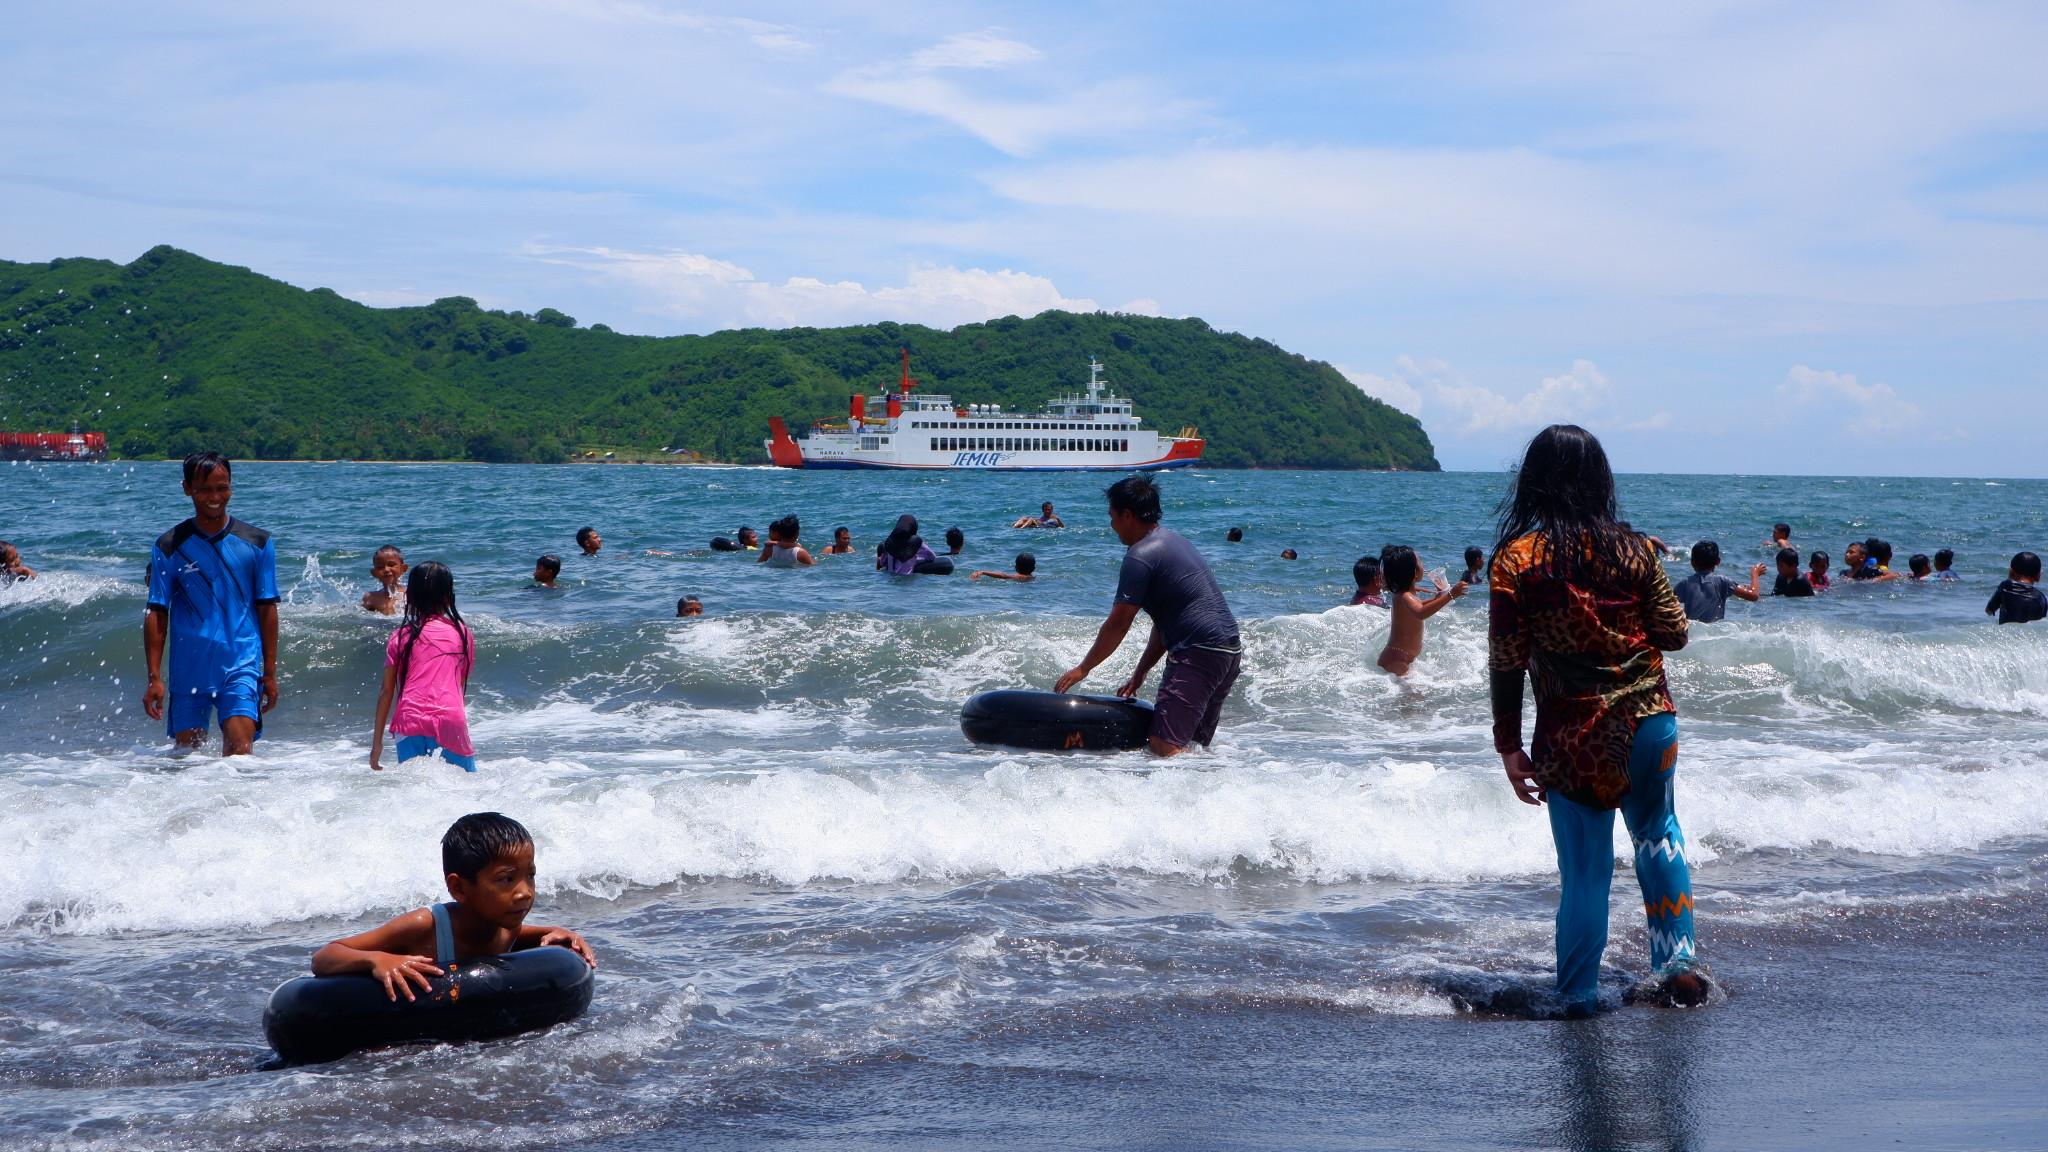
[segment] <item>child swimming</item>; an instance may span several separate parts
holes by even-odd
[[[34,580],[37,575],[34,569],[24,563],[17,548],[7,541],[0,541],[0,580],[11,582]]]
[[[372,930],[326,944],[313,954],[310,966],[315,977],[363,973],[380,983],[392,1001],[430,990],[429,978],[443,975],[453,963],[552,945],[574,950],[593,969],[598,966],[592,950],[579,933],[567,928],[525,924],[535,898],[535,845],[529,832],[515,820],[492,811],[459,817],[442,838],[443,881],[453,901],[405,913]]]
[[[387,718],[391,734],[396,737],[398,762],[439,752],[446,761],[470,773],[476,770],[464,703],[466,684],[474,665],[474,641],[457,608],[452,572],[437,561],[427,561],[413,568],[407,578],[407,600],[404,620],[387,642],[386,665],[377,706],[369,766],[380,771]]]
[[[379,548],[374,554],[370,572],[380,587],[365,594],[360,602],[365,610],[382,615],[395,615],[404,609],[404,592],[401,582],[407,570],[401,551],[397,546],[388,544]]]
[[[1014,563],[1014,572],[1004,572],[992,570],[978,570],[971,573],[970,580],[986,577],[999,580],[1019,582],[1032,582],[1035,578],[1036,559],[1032,553],[1026,552],[1018,554]]]
[[[536,561],[532,577],[535,587],[550,589],[554,588],[562,566],[562,562],[559,557],[552,554],[543,554]]]
[[[1817,592],[1824,591],[1830,587],[1831,581],[1829,572],[1831,559],[1824,551],[1815,550],[1809,557],[1807,578],[1811,587]]]
[[[1379,559],[1371,555],[1359,559],[1354,565],[1355,594],[1349,602],[1351,606],[1367,605],[1377,607],[1386,607],[1383,580]]]
[[[789,568],[815,565],[815,558],[799,544],[800,522],[797,516],[789,515],[775,521],[769,525],[769,544],[761,550],[756,562],[775,568]]]
[[[1788,546],[1778,550],[1775,559],[1777,573],[1773,588],[1773,595],[1789,597],[1811,597],[1816,593],[1811,580],[1800,572],[1800,558],[1797,550]]]
[[[1436,586],[1437,594],[1425,602],[1414,589],[1422,573],[1421,560],[1410,547],[1391,545],[1382,550],[1379,567],[1387,589],[1395,595],[1389,641],[1379,657],[1378,666],[1397,677],[1404,676],[1423,649],[1423,622],[1467,591],[1468,585],[1461,581],[1446,591],[1439,582]]]
[[[2010,564],[2008,577],[1994,593],[1985,609],[1987,614],[1995,614],[1999,624],[2032,622],[2048,618],[2048,600],[2037,586],[2042,568],[2040,557],[2031,551],[2022,551],[2014,556]]]

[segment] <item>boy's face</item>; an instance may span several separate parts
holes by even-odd
[[[232,494],[231,472],[224,468],[217,467],[198,476],[191,482],[184,485],[184,491],[192,500],[196,514],[203,519],[212,520],[224,517]]]
[[[406,569],[401,555],[384,551],[373,557],[371,573],[378,582],[387,587],[396,586]]]
[[[475,879],[466,879],[455,873],[446,875],[447,890],[465,908],[485,921],[508,931],[519,931],[535,899],[535,846],[529,842],[504,851],[478,871]]]
[[[550,570],[546,564],[536,562],[532,577],[535,582],[545,585],[552,584],[556,574]]]
[[[702,616],[702,610],[701,602],[693,600],[686,600],[679,608],[678,615],[684,617]]]
[[[1861,563],[1865,558],[1865,549],[1860,545],[1852,545],[1845,550],[1845,559],[1849,566],[1853,568]]]
[[[595,555],[601,550],[603,541],[600,534],[592,532],[581,545],[585,555]]]
[[[744,547],[751,547],[756,546],[758,539],[757,533],[752,529],[748,529],[741,532],[739,536],[739,543]]]
[[[1798,561],[1794,560],[1778,560],[1777,565],[1778,572],[1781,576],[1790,577],[1796,576],[1799,571]]]

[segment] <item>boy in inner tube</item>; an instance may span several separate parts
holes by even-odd
[[[429,978],[445,975],[440,962],[458,962],[554,944],[577,952],[593,970],[597,965],[594,954],[581,935],[572,929],[525,924],[535,897],[535,845],[528,831],[515,820],[495,812],[465,814],[442,837],[442,859],[446,886],[454,902],[407,912],[370,931],[327,944],[314,953],[310,967],[317,977],[364,973],[379,981],[390,999],[416,1000],[415,991],[430,991]],[[447,920],[453,955],[438,955],[437,913]]]

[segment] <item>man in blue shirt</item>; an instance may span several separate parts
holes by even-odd
[[[276,671],[278,625],[275,550],[267,532],[227,516],[232,487],[230,462],[217,452],[201,452],[183,461],[184,491],[191,500],[195,514],[155,541],[149,563],[144,638],[148,683],[142,701],[151,719],[167,719],[167,730],[180,748],[196,748],[205,738],[210,716],[217,713],[223,736],[223,755],[248,754],[261,729],[261,715],[274,707],[278,694]],[[167,640],[170,651],[168,686],[160,673]]]
[[[1152,630],[1144,651],[1130,678],[1115,690],[1120,697],[1135,697],[1153,666],[1164,656],[1168,660],[1156,700],[1148,746],[1158,756],[1171,757],[1198,743],[1206,747],[1214,735],[1222,706],[1239,674],[1242,652],[1238,627],[1205,560],[1186,538],[1160,525],[1159,492],[1149,478],[1138,474],[1113,484],[1107,492],[1112,529],[1127,548],[1112,609],[1083,661],[1057,679],[1055,691],[1066,692],[1118,649],[1140,609],[1152,619]]]

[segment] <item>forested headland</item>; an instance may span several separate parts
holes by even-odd
[[[713,460],[762,463],[768,418],[783,415],[795,429],[844,412],[848,393],[881,394],[898,378],[898,347],[908,347],[919,385],[970,402],[1027,411],[1086,382],[1088,356],[1099,356],[1116,391],[1135,398],[1141,417],[1163,433],[1196,426],[1208,440],[1205,463],[1217,466],[1436,470],[1432,444],[1416,419],[1364,395],[1331,366],[1193,319],[1055,312],[939,330],[894,322],[838,328],[749,329],[663,338],[621,334],[545,307],[533,313],[484,309],[462,296],[415,307],[371,308],[324,289],[308,290],[162,245],[126,265],[90,259],[0,264],[0,431],[102,430],[115,456],[146,459],[213,447],[236,457],[557,461],[583,445],[691,450]]]

